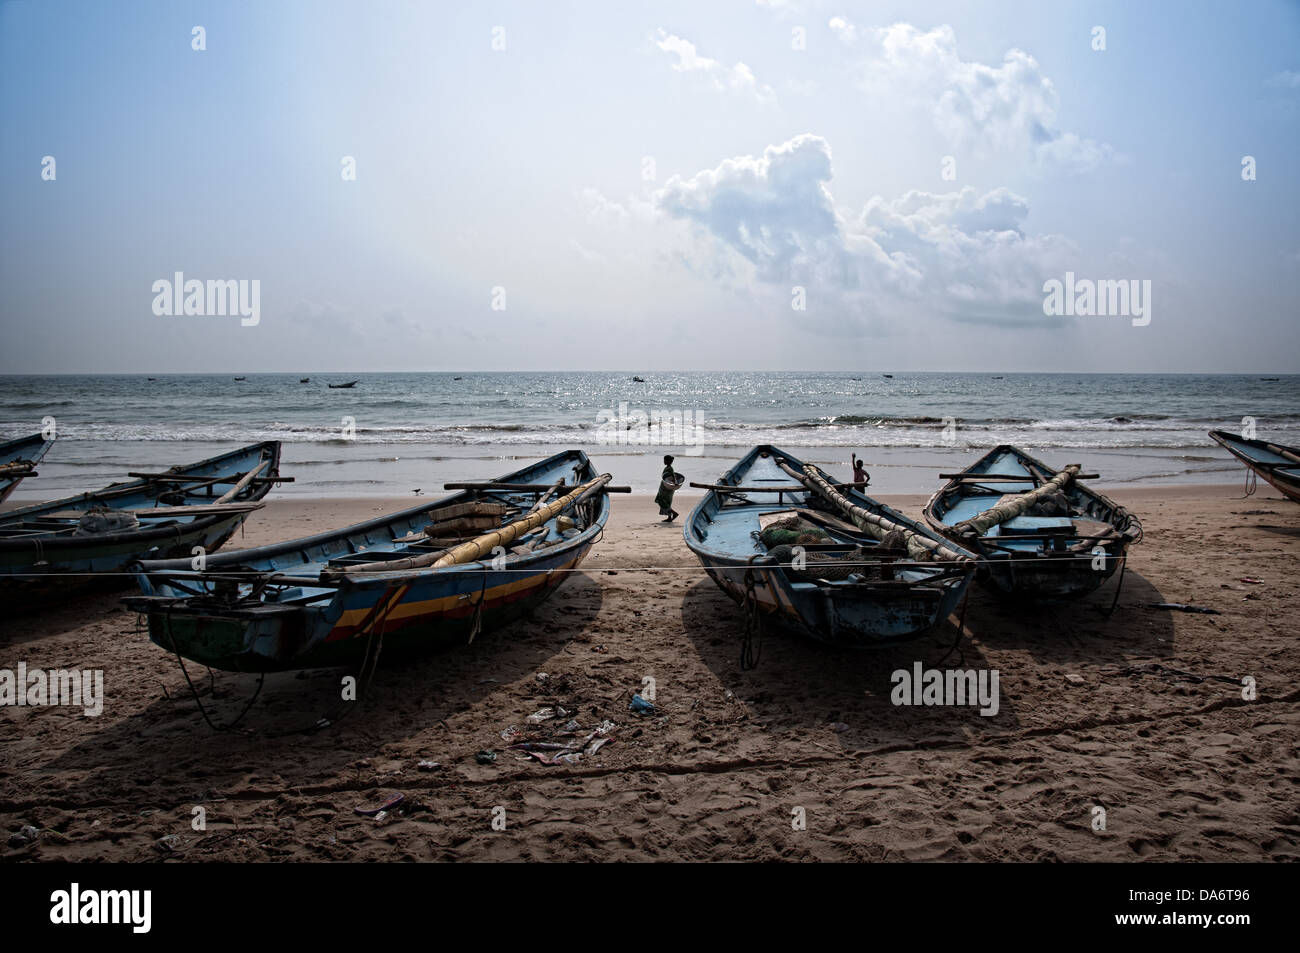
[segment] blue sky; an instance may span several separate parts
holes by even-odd
[[[10,3],[0,7],[0,304],[5,338],[0,373],[527,369],[855,369],[1107,371],[1300,371],[1300,5],[1293,3],[839,3],[733,0],[714,3]],[[1043,284],[1070,271],[1083,279],[1151,281],[1151,323],[1136,327],[1126,316],[1045,316]],[[259,280],[260,323],[244,327],[237,316],[157,316],[152,283],[182,271],[187,278]],[[1257,179],[1242,181],[1242,157],[1255,157]],[[355,157],[356,180],[341,176],[343,156]],[[204,27],[206,50],[192,50],[193,27]],[[42,178],[44,156],[55,157],[55,179]],[[1095,26],[1105,27],[1105,50],[1093,49]]]

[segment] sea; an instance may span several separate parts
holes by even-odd
[[[425,373],[0,376],[0,440],[53,428],[57,444],[12,499],[47,499],[100,487],[126,474],[196,461],[245,443],[273,439],[283,441],[282,473],[295,479],[276,490],[278,496],[319,497],[432,495],[448,481],[488,479],[565,448],[587,450],[601,470],[638,492],[654,491],[667,453],[690,482],[714,482],[748,447],[770,442],[847,479],[852,452],[866,459],[873,493],[920,493],[937,488],[939,472],[961,469],[992,445],[1015,443],[1054,465],[1081,462],[1105,486],[1238,482],[1245,470],[1206,435],[1217,428],[1300,445],[1300,376],[858,372],[475,372]],[[352,388],[329,388],[354,380]]]

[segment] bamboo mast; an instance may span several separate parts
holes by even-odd
[[[909,556],[916,561],[925,561],[929,559],[962,563],[973,562],[972,558],[958,553],[947,544],[930,538],[857,505],[837,491],[829,479],[817,468],[809,463],[805,465],[802,473],[797,471],[784,460],[777,460],[778,466],[809,489],[817,492],[846,514],[858,526],[880,540],[890,533],[896,531],[904,535]]]
[[[970,519],[961,521],[952,527],[955,532],[965,536],[982,536],[992,527],[1019,516],[1047,496],[1064,489],[1081,471],[1081,464],[1070,464],[1037,489],[1002,500],[998,504]]]

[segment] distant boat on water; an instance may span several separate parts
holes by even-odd
[[[635,376],[632,378],[633,382],[639,382],[644,383],[645,379],[639,376]]]
[[[1260,379],[1261,381],[1268,382],[1278,382],[1281,378],[1273,377],[1265,377]]]
[[[299,383],[309,383],[311,379],[310,377],[300,378]]]
[[[359,379],[339,384],[330,384],[327,386],[331,389],[349,389],[354,387],[359,381]]]
[[[888,379],[892,379],[894,375],[890,374],[882,374],[883,377]]]

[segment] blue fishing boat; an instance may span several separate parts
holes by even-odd
[[[1285,496],[1293,501],[1300,502],[1300,449],[1257,439],[1247,439],[1222,430],[1209,431],[1209,436],[1225,448],[1248,467],[1252,477],[1261,477]],[[1249,483],[1247,488],[1248,494],[1253,493],[1255,484]]]
[[[491,482],[446,484],[459,493],[333,532],[217,556],[197,572],[188,560],[142,561],[136,568],[142,595],[127,598],[127,606],[145,615],[152,642],[186,659],[224,670],[262,672],[375,663],[381,649],[385,658],[422,653],[448,643],[472,641],[478,633],[499,628],[541,604],[576,569],[603,532],[610,510],[609,493],[629,489],[609,487],[609,474],[599,475],[583,451],[565,451]]]
[[[862,493],[856,485],[836,482],[820,470],[771,445],[753,448],[714,484],[691,484],[708,491],[684,524],[684,539],[715,583],[743,608],[748,642],[766,621],[823,642],[856,647],[912,638],[932,628],[956,609],[977,566],[976,556],[912,519]]]
[[[54,443],[40,433],[29,436],[6,442],[0,444],[0,503],[4,502],[24,478],[37,475],[35,468]]]
[[[1033,601],[1054,601],[1079,597],[1097,589],[1123,565],[1128,545],[1142,539],[1141,521],[1124,508],[1080,482],[1095,475],[1082,474],[1080,465],[1073,464],[1059,471],[1012,445],[999,445],[960,473],[940,475],[949,481],[927,502],[923,513],[932,528],[979,555],[983,564],[978,579],[998,595]]]
[[[195,546],[212,553],[228,540],[280,478],[279,474],[280,444],[276,441],[255,444],[190,465],[177,466],[160,473],[132,473],[134,480],[114,484],[97,491],[0,513],[0,593],[12,600],[63,593],[79,586],[129,581],[130,576],[120,576],[138,559],[192,555]]]

